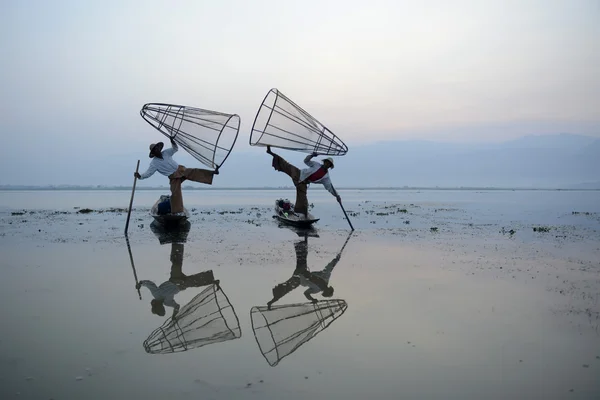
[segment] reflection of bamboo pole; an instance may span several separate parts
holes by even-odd
[[[136,288],[138,292],[139,297],[140,301],[142,298],[140,290],[137,276],[132,253],[128,237],[126,235],[126,241],[129,254],[130,258],[131,265],[133,270],[134,277],[136,282]]]
[[[343,245],[339,252],[340,256],[341,254],[349,241],[350,237],[351,237],[353,232],[351,231]]]

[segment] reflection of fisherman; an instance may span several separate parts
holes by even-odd
[[[310,295],[321,292],[323,297],[330,297],[334,294],[334,289],[329,283],[331,273],[341,257],[341,253],[338,253],[334,259],[321,271],[311,272],[308,270],[307,261],[308,250],[306,241],[301,241],[294,244],[296,253],[297,263],[296,268],[291,278],[273,288],[273,299],[267,303],[269,310],[274,303],[296,288],[301,285],[307,288],[304,293],[305,298],[316,304],[317,300]]]
[[[170,259],[172,263],[170,276],[169,280],[158,286],[153,282],[146,280],[140,281],[137,285],[138,290],[142,286],[149,289],[154,298],[151,302],[151,307],[152,313],[161,316],[165,316],[165,306],[173,307],[173,319],[179,310],[180,306],[173,298],[181,291],[191,287],[197,287],[206,286],[214,283],[219,285],[219,280],[215,280],[212,270],[206,271],[196,274],[187,276],[182,271],[184,245],[181,243],[172,243]]]
[[[333,187],[330,179],[328,170],[334,168],[334,163],[332,158],[325,158],[322,164],[311,160],[317,156],[317,152],[309,155],[304,159],[304,163],[309,167],[301,170],[290,164],[280,156],[272,152],[270,146],[267,146],[267,153],[273,156],[272,166],[275,170],[283,172],[290,176],[296,188],[296,199],[294,207],[294,211],[298,214],[303,214],[306,218],[308,209],[307,188],[310,183],[318,183],[323,185],[332,195],[336,197],[337,201],[341,203],[341,198]]]
[[[171,214],[184,213],[183,201],[181,187],[182,183],[187,179],[193,181],[212,185],[213,177],[215,174],[219,174],[218,167],[215,171],[193,168],[187,168],[177,163],[172,157],[178,150],[178,147],[171,137],[172,148],[162,151],[164,144],[161,142],[151,144],[149,156],[152,160],[148,168],[144,173],[140,174],[136,172],[134,175],[140,180],[149,178],[157,171],[163,175],[167,176],[170,180],[171,198]]]

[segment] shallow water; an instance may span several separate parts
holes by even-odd
[[[8,201],[2,192],[0,220],[2,257],[0,293],[2,329],[0,335],[0,398],[69,399],[305,398],[444,399],[588,399],[600,396],[599,199],[599,192],[393,192],[357,191],[342,194],[356,231],[351,237],[338,205],[325,192],[312,195],[313,212],[323,218],[308,238],[274,222],[270,206],[278,192],[260,193],[243,193],[185,192],[187,208],[193,209],[190,230],[171,243],[173,238],[151,229],[148,209],[159,192],[137,196],[127,245],[122,233],[126,213],[104,209],[127,206],[129,193],[118,192],[82,197],[48,192],[52,207],[24,192]],[[144,286],[137,292],[136,281],[150,280],[157,285],[180,278],[179,269],[188,276],[211,270],[239,320],[240,338],[230,334],[238,324],[220,298],[209,297],[205,305],[186,315],[186,304],[212,285],[196,287],[188,282],[173,298],[180,307],[180,329],[187,332],[187,351],[165,354],[148,354],[143,342],[173,314],[168,306],[164,318],[151,312],[152,293]],[[312,295],[319,300],[319,311],[303,296],[306,287],[298,286],[275,303],[271,316],[281,311],[288,318],[271,326],[281,359],[272,367],[260,351],[266,348],[264,331],[254,333],[250,313],[254,306],[266,307],[274,287],[290,279],[304,256],[302,241],[307,243],[306,263],[311,272],[322,270],[344,248],[328,282],[335,289],[331,299],[343,300],[348,308],[340,315],[338,302],[327,310],[324,296]],[[213,343],[194,348],[190,338],[212,339]],[[74,207],[88,207],[97,211],[82,215]],[[533,232],[533,226],[550,226],[550,232]],[[181,351],[180,341],[171,339],[170,345]],[[292,352],[288,350],[314,335]]]

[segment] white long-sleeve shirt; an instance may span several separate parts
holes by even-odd
[[[157,171],[163,175],[167,176],[167,177],[174,173],[178,169],[179,165],[172,157],[174,153],[178,152],[178,147],[176,143],[172,141],[172,147],[161,152],[163,158],[153,157],[147,170],[143,173],[139,179],[146,179],[150,177]]]
[[[300,181],[304,181],[321,167],[320,163],[312,161],[313,155],[308,155],[304,160],[304,162],[309,168],[302,169],[300,172]],[[328,171],[322,178],[316,181],[310,183],[317,183],[321,184],[334,196],[338,195],[333,186],[330,179]]]
[[[178,309],[179,305],[174,299],[175,295],[181,291],[178,286],[168,280],[157,287],[156,284],[150,281],[143,280],[139,282],[141,286],[148,288],[151,292],[152,296],[157,300],[164,300],[164,305]]]

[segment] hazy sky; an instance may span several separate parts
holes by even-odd
[[[600,0],[403,1],[311,1],[123,1],[0,1],[0,122],[5,154],[0,166],[5,171],[17,162],[49,169],[57,157],[68,156],[73,164],[108,160],[101,155],[145,154],[148,142],[161,138],[138,114],[142,104],[149,102],[177,103],[239,114],[243,120],[237,150],[247,150],[249,131],[257,109],[267,91],[274,86],[298,103],[350,144],[381,139],[415,138],[452,141],[501,140],[527,134],[568,132],[600,136]]]

